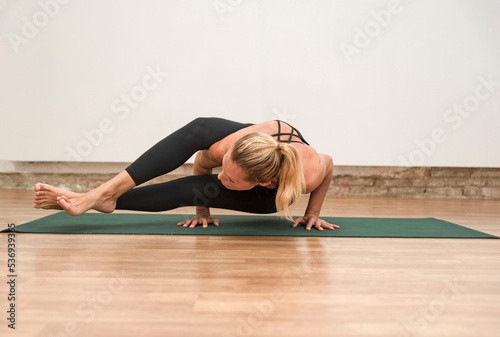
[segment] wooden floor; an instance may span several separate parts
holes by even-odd
[[[357,336],[412,336],[467,337],[500,335],[500,240],[486,239],[396,239],[374,238],[230,237],[133,235],[61,235],[16,233],[16,331],[8,330],[7,245],[7,234],[0,235],[2,281],[0,288],[0,336],[136,336]],[[331,198],[326,201],[323,216],[412,217],[435,217],[500,236],[500,202],[473,200],[383,199],[361,199]],[[10,221],[19,224],[53,213],[32,208],[31,191],[0,190],[0,217],[3,229]],[[298,215],[308,199],[304,199],[294,213]],[[171,213],[190,213],[193,209],[185,208]],[[214,210],[215,214],[236,213]]]

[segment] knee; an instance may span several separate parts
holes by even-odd
[[[189,123],[193,128],[200,127],[204,127],[208,124],[211,119],[212,118],[204,117],[197,117]]]
[[[208,130],[210,118],[204,117],[198,117],[190,122],[186,127],[189,129],[188,131],[191,135],[196,136],[200,136],[198,135],[203,134],[204,131]]]

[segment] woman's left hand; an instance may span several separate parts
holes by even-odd
[[[296,227],[300,224],[305,224],[306,226],[306,230],[310,230],[313,226],[317,229],[322,231],[324,227],[325,228],[333,230],[336,228],[341,228],[337,225],[331,224],[313,215],[305,215],[304,217],[300,217],[295,219],[293,223],[292,227]]]

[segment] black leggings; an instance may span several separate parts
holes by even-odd
[[[116,209],[158,212],[185,206],[201,206],[227,209],[253,213],[276,213],[275,199],[277,190],[259,186],[247,191],[238,191],[230,190],[223,186],[215,174],[206,174],[186,177],[163,183],[134,188],[119,197],[117,201]],[[169,172],[183,164],[197,151],[207,149],[213,144],[231,134],[241,129],[253,125],[239,123],[220,118],[197,118],[165,138],[151,148],[125,169],[137,185]]]

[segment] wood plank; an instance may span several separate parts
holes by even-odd
[[[17,233],[17,336],[69,336],[64,329],[73,327],[77,336],[302,336],[493,336],[497,336],[500,329],[500,240],[435,239],[227,237],[132,235],[62,235]],[[323,211],[324,216],[355,217],[435,217],[500,236],[500,202],[489,200],[327,198]],[[31,191],[2,189],[0,193],[0,218],[3,228],[10,221],[22,223],[56,212],[33,209]],[[1,336],[14,335],[6,326],[7,284],[0,285]],[[1,235],[0,242],[4,280],[7,274],[7,235]],[[298,216],[308,201],[305,197],[293,210]],[[194,212],[191,207],[169,212],[188,214]],[[214,210],[213,214],[242,214],[237,212]]]

